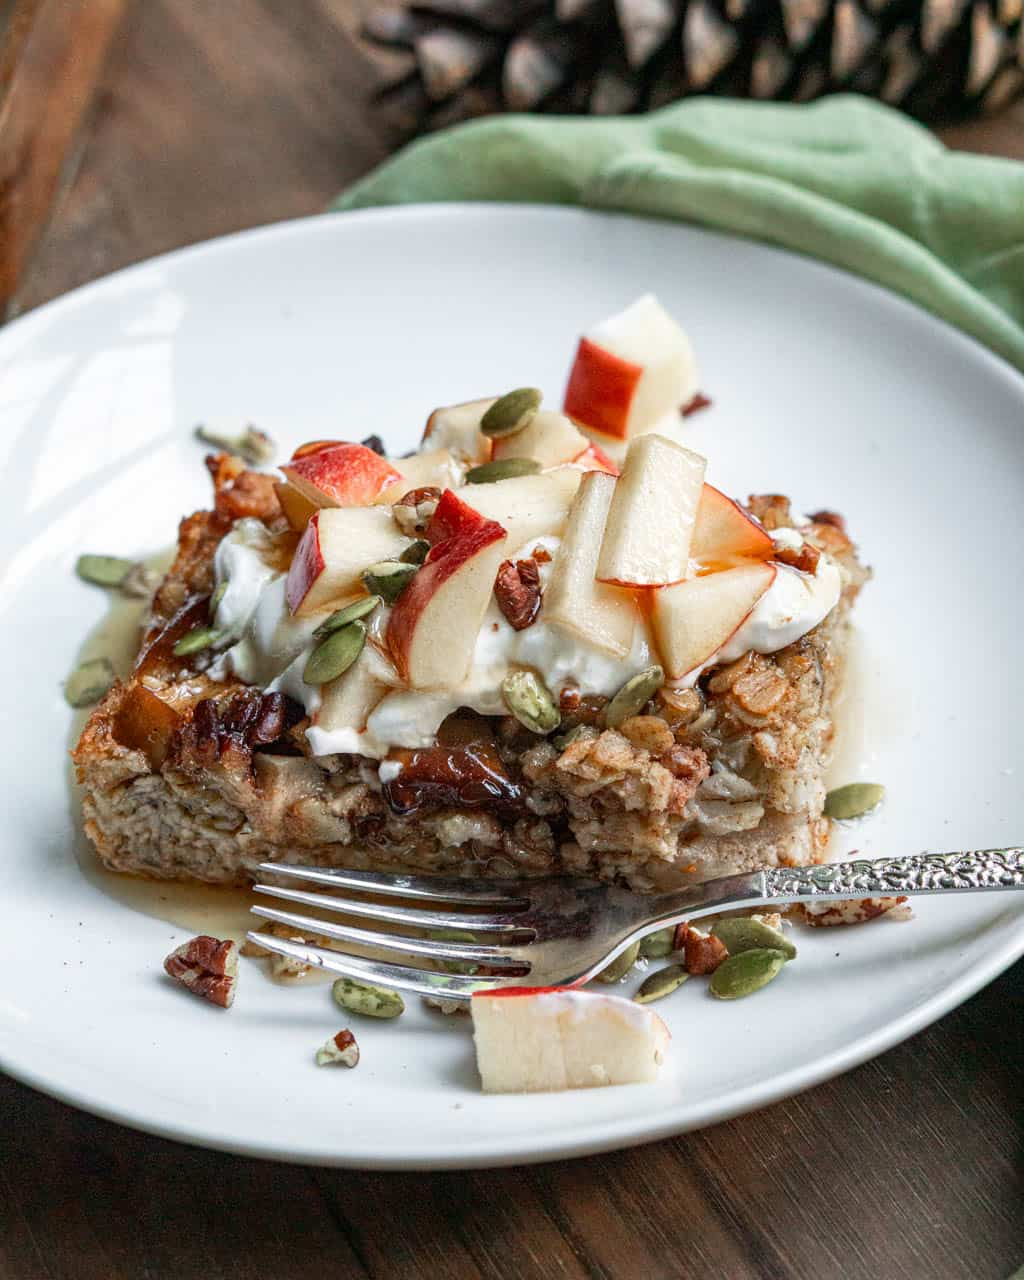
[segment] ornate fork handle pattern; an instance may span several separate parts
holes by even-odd
[[[868,896],[931,893],[949,889],[1024,888],[1024,849],[1009,848],[873,860],[862,860],[818,866],[769,869],[765,873],[766,896],[784,898],[860,898]]]

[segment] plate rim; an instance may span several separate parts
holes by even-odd
[[[162,1138],[253,1158],[316,1166],[374,1170],[452,1170],[527,1164],[599,1154],[662,1139],[722,1122],[790,1097],[860,1065],[924,1029],[980,990],[1024,955],[1024,916],[1013,923],[1006,938],[954,980],[901,1016],[762,1083],[754,1083],[708,1100],[682,1120],[677,1113],[686,1103],[668,1106],[662,1115],[650,1118],[627,1116],[601,1123],[597,1129],[553,1130],[462,1144],[454,1155],[431,1147],[408,1147],[408,1155],[338,1153],[298,1142],[290,1146],[226,1139],[201,1121],[187,1128],[175,1121],[156,1121],[135,1105],[107,1105],[89,1098],[87,1083],[75,1087],[0,1054],[0,1069],[18,1082],[89,1114]],[[999,354],[903,295],[845,269],[754,237],[744,237],[694,223],[580,206],[536,203],[451,201],[408,204],[329,212],[274,222],[226,234],[140,260],[77,287],[12,320],[0,333],[0,369],[5,367],[52,317],[87,306],[95,294],[114,293],[153,267],[224,252],[254,241],[306,236],[312,229],[358,223],[465,217],[483,218],[531,217],[656,222],[756,246],[770,254],[800,258],[811,270],[845,278],[845,286],[941,332],[996,376],[1009,381],[1024,398],[1024,375]]]

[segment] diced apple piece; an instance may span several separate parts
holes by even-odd
[[[481,515],[498,523],[508,532],[508,552],[515,552],[526,543],[540,536],[560,536],[564,530],[570,506],[584,474],[577,468],[569,466],[556,468],[540,474],[517,477],[486,484],[468,485],[458,491],[458,496]]]
[[[525,428],[513,435],[496,439],[493,445],[493,459],[498,460],[511,457],[526,457],[539,461],[544,469],[575,461],[587,448],[589,441],[564,414],[553,411],[540,410]]]
[[[300,533],[304,530],[310,518],[318,508],[289,483],[285,481],[275,482],[275,489],[284,514],[292,528]]]
[[[401,481],[382,492],[380,502],[395,503],[406,493],[417,488],[434,487],[442,490],[459,486],[463,481],[464,469],[447,449],[438,449],[416,454],[406,458],[391,460],[391,465],[400,473]]]
[[[655,592],[651,616],[654,637],[669,679],[680,679],[704,664],[727,643],[748,617],[774,581],[777,571],[775,565],[765,562],[752,562],[726,570],[691,579]]]
[[[583,452],[572,460],[572,465],[587,471],[602,471],[614,476],[620,475],[620,469],[616,462],[612,459],[597,445],[591,442]]]
[[[460,462],[469,467],[488,461],[491,457],[491,440],[480,431],[480,422],[485,412],[495,401],[495,397],[435,409],[428,419],[421,442],[436,448],[445,448]]]
[[[616,483],[598,561],[597,576],[602,581],[622,586],[655,586],[681,581],[687,574],[691,539],[707,461],[701,456],[657,434],[647,434],[631,442],[621,476]]]
[[[317,511],[310,520],[294,554],[287,578],[285,595],[291,613],[305,616],[317,612],[360,592],[362,571],[373,562],[396,558],[408,544],[408,540],[397,527],[388,508],[381,506],[368,507],[328,508]]]
[[[689,556],[703,565],[723,565],[738,558],[767,559],[773,555],[774,545],[770,536],[759,523],[736,503],[711,485],[705,483],[700,497]]]
[[[402,477],[392,464],[369,448],[360,444],[342,443],[318,449],[293,459],[281,468],[287,481],[304,497],[315,506],[319,508],[361,506],[375,502],[386,489],[401,481]]]
[[[450,489],[443,494],[425,537],[433,544],[425,562],[393,607],[387,623],[387,643],[400,676],[416,689],[444,689],[459,685],[468,673],[480,626],[492,594],[496,574],[507,544],[506,529],[477,512]]]
[[[569,513],[566,529],[552,565],[549,583],[543,599],[543,620],[576,636],[616,658],[625,658],[631,650],[638,612],[635,600],[628,591],[596,581],[595,574],[609,508],[617,484],[612,476],[599,471],[585,473]]]
[[[473,994],[471,1009],[478,1068],[485,1093],[525,1093],[654,1081],[666,1055],[670,1037],[667,1027],[653,1010],[616,996],[578,990],[513,988]]]
[[[659,421],[691,400],[699,386],[698,371],[688,337],[652,295],[648,293],[618,314],[600,323],[581,339],[567,387],[564,403],[565,412],[585,429],[624,441],[654,427]]]
[[[368,717],[387,692],[387,686],[374,676],[368,664],[359,660],[338,678],[321,687],[321,704],[315,715],[314,722],[316,727],[326,733],[331,733],[346,729],[359,733],[365,730]]]

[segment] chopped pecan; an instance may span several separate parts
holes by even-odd
[[[223,1008],[230,1007],[234,1000],[237,977],[238,950],[232,940],[220,940],[208,935],[198,935],[176,949],[164,961],[165,972],[197,995]]]
[[[702,393],[698,392],[687,403],[682,406],[680,411],[682,416],[686,417],[703,409],[708,407],[712,404],[712,400]]]
[[[514,561],[506,560],[499,566],[494,589],[500,610],[515,631],[526,630],[536,619],[540,610],[541,594],[539,569],[535,559]]]
[[[688,973],[695,975],[707,975],[713,973],[728,955],[725,945],[716,937],[700,932],[684,922],[677,926],[673,942],[673,950],[684,952],[684,965]]]
[[[539,564],[549,563],[553,559],[551,554],[542,544],[535,547],[531,553],[532,558]]]
[[[233,693],[223,704],[212,698],[202,699],[194,708],[191,722],[184,730],[185,746],[192,748],[203,761],[212,762],[218,759],[229,746],[250,752],[257,747],[275,743],[303,718],[302,708],[286,695],[278,693],[264,694],[257,689],[244,689]]]
[[[766,530],[770,532],[781,527],[791,526],[791,513],[789,499],[782,495],[773,494],[750,495],[747,505],[752,514],[760,521]]]
[[[411,537],[422,535],[426,530],[434,514],[441,496],[441,490],[433,486],[424,486],[408,491],[392,506],[392,515],[402,532]]]
[[[816,571],[821,555],[820,551],[810,543],[805,542],[798,548],[777,548],[772,559],[804,572],[812,574]]]
[[[215,495],[215,509],[218,515],[233,521],[246,517],[255,517],[267,523],[282,515],[275,487],[274,478],[270,475],[247,470],[239,459],[228,454],[208,455],[205,461],[214,483]]]
[[[810,514],[809,519],[816,524],[827,525],[835,528],[845,535],[847,531],[845,518],[841,514],[827,510],[821,510]]]
[[[359,1063],[360,1054],[357,1042],[352,1032],[347,1029],[342,1029],[327,1041],[317,1052],[315,1057],[316,1065],[320,1066],[340,1064],[349,1068],[355,1067]]]

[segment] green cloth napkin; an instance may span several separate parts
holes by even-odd
[[[342,195],[333,207],[344,210],[384,204],[463,200],[554,202],[686,220],[782,245],[875,280],[953,323],[1024,370],[1024,163],[949,151],[929,132],[893,110],[854,95],[838,95],[807,105],[753,103],[709,98],[687,100],[647,115],[599,119],[506,115],[468,124],[416,141]]]

